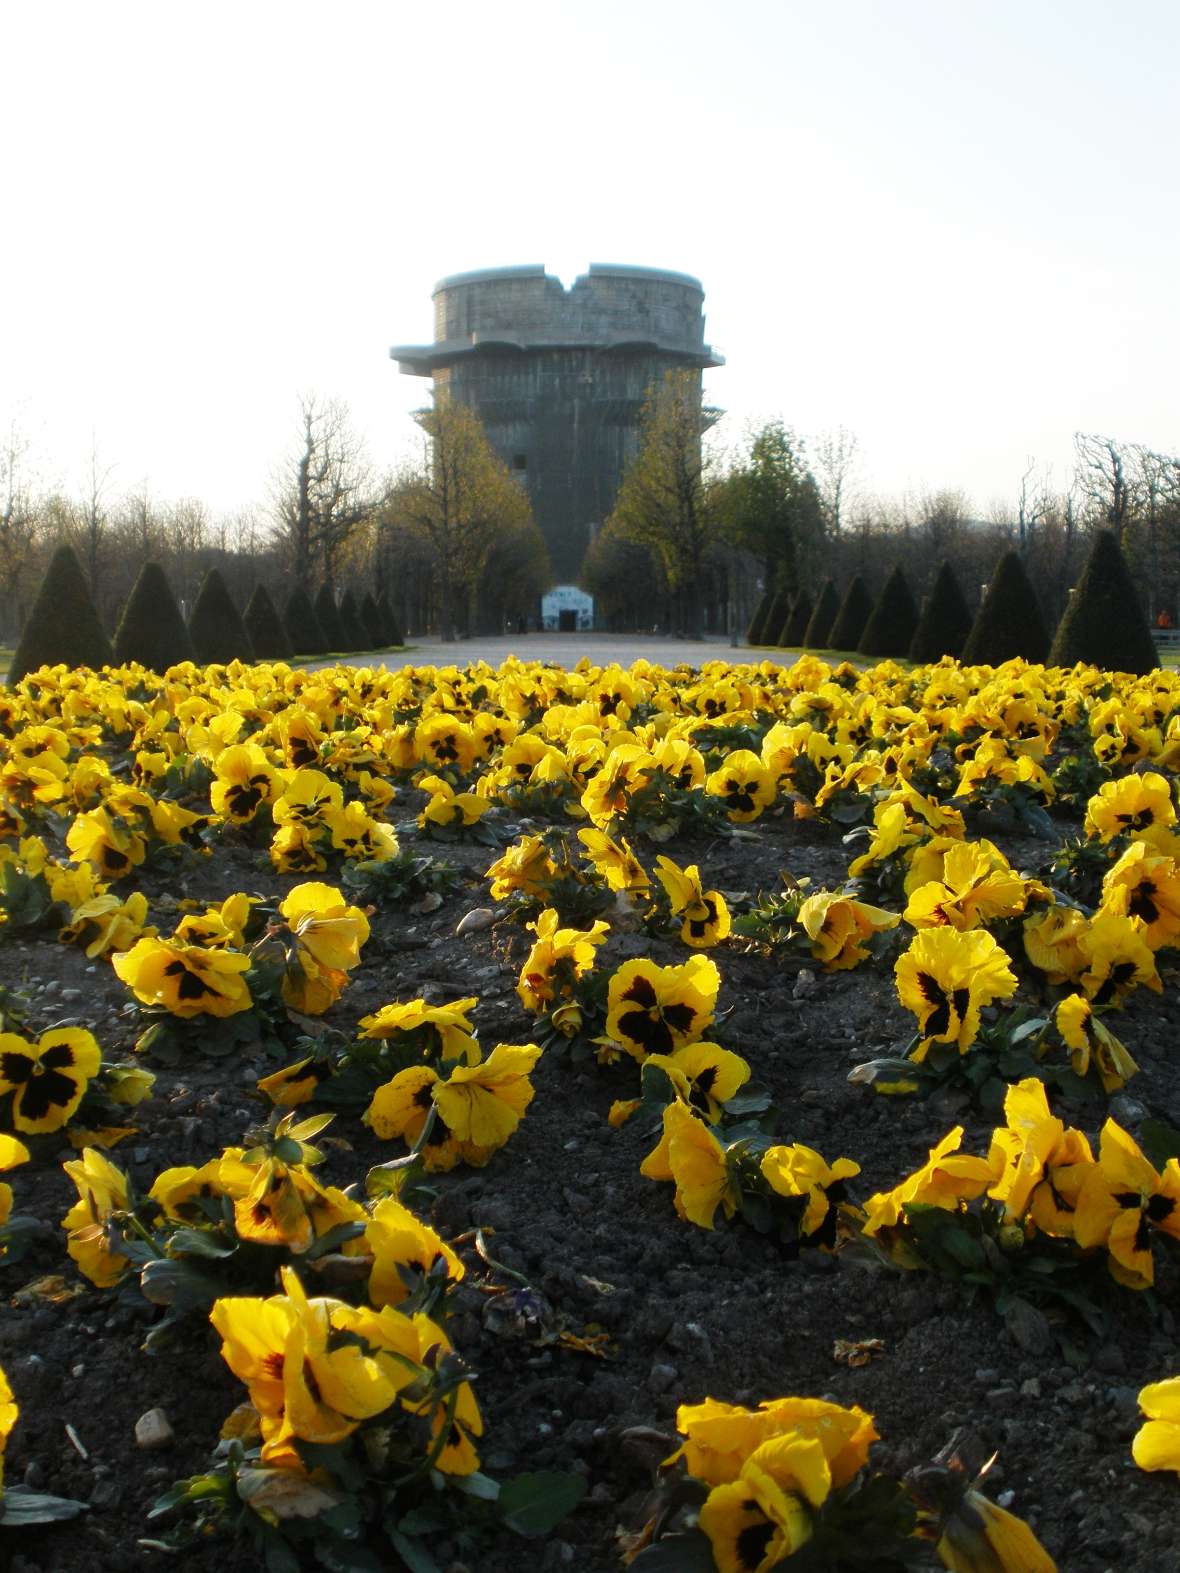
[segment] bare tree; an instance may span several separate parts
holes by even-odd
[[[300,400],[300,435],[296,449],[280,477],[275,495],[276,534],[288,552],[292,577],[297,586],[308,592],[317,568],[330,586],[334,581],[339,550],[350,534],[374,514],[381,501],[381,491],[374,479],[361,439],[352,429],[346,404],[309,394]]]
[[[17,633],[20,620],[20,591],[23,578],[32,558],[37,528],[37,512],[27,469],[29,442],[13,420],[10,424],[0,452],[0,603],[4,635],[10,639]]]
[[[83,483],[83,491],[77,526],[82,563],[86,572],[91,596],[97,606],[100,600],[103,553],[110,522],[107,496],[114,465],[107,465],[100,459],[96,435],[92,433],[91,449]]]
[[[1102,524],[1114,531],[1121,539],[1133,504],[1132,487],[1127,474],[1126,455],[1121,445],[1113,438],[1077,432],[1074,437],[1076,460],[1076,480],[1078,488],[1090,505],[1090,510]]]
[[[826,528],[834,535],[838,535],[841,529],[858,460],[858,440],[855,434],[841,426],[834,430],[820,435],[814,443],[814,469],[820,492]]]

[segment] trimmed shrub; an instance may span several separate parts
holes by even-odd
[[[907,654],[918,623],[918,610],[902,568],[898,564],[891,573],[864,629],[858,649],[861,654],[875,658],[903,657]]]
[[[774,646],[778,634],[784,625],[789,612],[792,597],[789,591],[779,590],[772,597],[764,625],[761,631],[761,643],[768,646]]]
[[[112,661],[111,646],[92,601],[81,566],[72,548],[64,544],[55,551],[17,644],[6,682],[13,687],[27,674],[45,665],[65,664],[70,667],[88,667],[96,670]]]
[[[961,652],[972,626],[972,615],[950,563],[943,561],[931,590],[924,601],[909,652],[909,658],[916,663],[935,663],[944,656],[958,657]]]
[[[366,592],[360,604],[360,615],[368,637],[368,648],[379,649],[385,645],[385,635],[384,621],[377,603],[370,592]]]
[[[790,624],[792,613],[798,598],[798,593],[786,597],[782,618],[776,624],[768,624],[767,631],[767,642],[780,649],[784,647],[784,636]]]
[[[341,600],[339,610],[340,620],[345,640],[342,648],[350,653],[363,652],[372,648],[368,632],[361,617],[358,603],[351,589],[347,589]]]
[[[857,574],[849,585],[829,633],[827,648],[848,651],[857,649],[867,623],[873,611],[873,601],[863,578]]]
[[[1070,666],[1082,662],[1107,670],[1145,675],[1160,665],[1149,626],[1117,538],[1113,531],[1103,530],[1096,536],[1079,582],[1071,597],[1050,649],[1049,665]]]
[[[983,664],[997,665],[1020,656],[1033,663],[1045,661],[1049,646],[1049,638],[1039,601],[1017,551],[1009,550],[1000,559],[959,658],[967,665]]]
[[[382,647],[399,647],[405,644],[404,636],[388,598],[387,593],[383,591],[377,602],[378,610],[383,620],[385,637]]]
[[[746,639],[748,644],[757,645],[764,641],[765,626],[772,599],[770,592],[766,590],[761,597],[747,630]]]
[[[825,581],[803,636],[802,644],[805,648],[816,649],[828,648],[830,632],[840,608],[840,598],[833,580],[829,578]]]
[[[336,601],[331,587],[325,583],[320,588],[315,598],[314,607],[316,616],[327,643],[328,652],[336,652],[345,650],[345,637]]]
[[[122,612],[113,642],[114,660],[118,664],[135,662],[156,673],[163,674],[171,665],[196,659],[193,643],[166,573],[159,563],[149,561],[142,568]]]
[[[233,660],[252,661],[254,657],[253,647],[243,621],[218,569],[214,567],[209,569],[197,595],[189,621],[189,630],[197,661],[202,664],[227,663]]]
[[[800,647],[804,644],[806,630],[810,622],[814,607],[812,599],[806,590],[801,590],[792,608],[781,635],[780,642],[783,646],[791,648]]]
[[[243,620],[257,659],[282,661],[290,658],[293,652],[292,643],[283,622],[265,585],[259,582],[253,590],[243,615]]]
[[[284,624],[294,654],[305,656],[317,656],[326,654],[329,648],[327,638],[319,623],[311,598],[303,588],[296,588],[288,598],[283,617]]]

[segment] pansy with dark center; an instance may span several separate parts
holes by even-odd
[[[63,1028],[44,1033],[35,1045],[12,1033],[0,1034],[0,1093],[12,1093],[12,1127],[28,1134],[60,1130],[77,1108],[92,1077],[97,1074],[102,1057],[98,1045],[91,1033],[79,1028]]]

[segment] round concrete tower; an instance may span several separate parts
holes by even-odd
[[[395,346],[390,352],[402,372],[423,377],[476,411],[496,452],[527,486],[535,518],[549,546],[556,583],[576,584],[591,535],[611,512],[626,462],[639,450],[641,413],[648,390],[670,369],[701,371],[724,363],[704,341],[702,284],[688,275],[651,268],[595,264],[568,289],[539,265],[475,271],[445,277],[433,289],[435,342],[426,346]]]

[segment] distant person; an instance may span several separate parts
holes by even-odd
[[[517,620],[517,631],[518,635],[524,635],[528,633],[527,624],[525,616],[522,613]]]
[[[1171,615],[1168,610],[1162,609],[1158,615],[1156,621],[1157,626],[1161,629],[1170,629],[1173,625],[1173,620]]]

